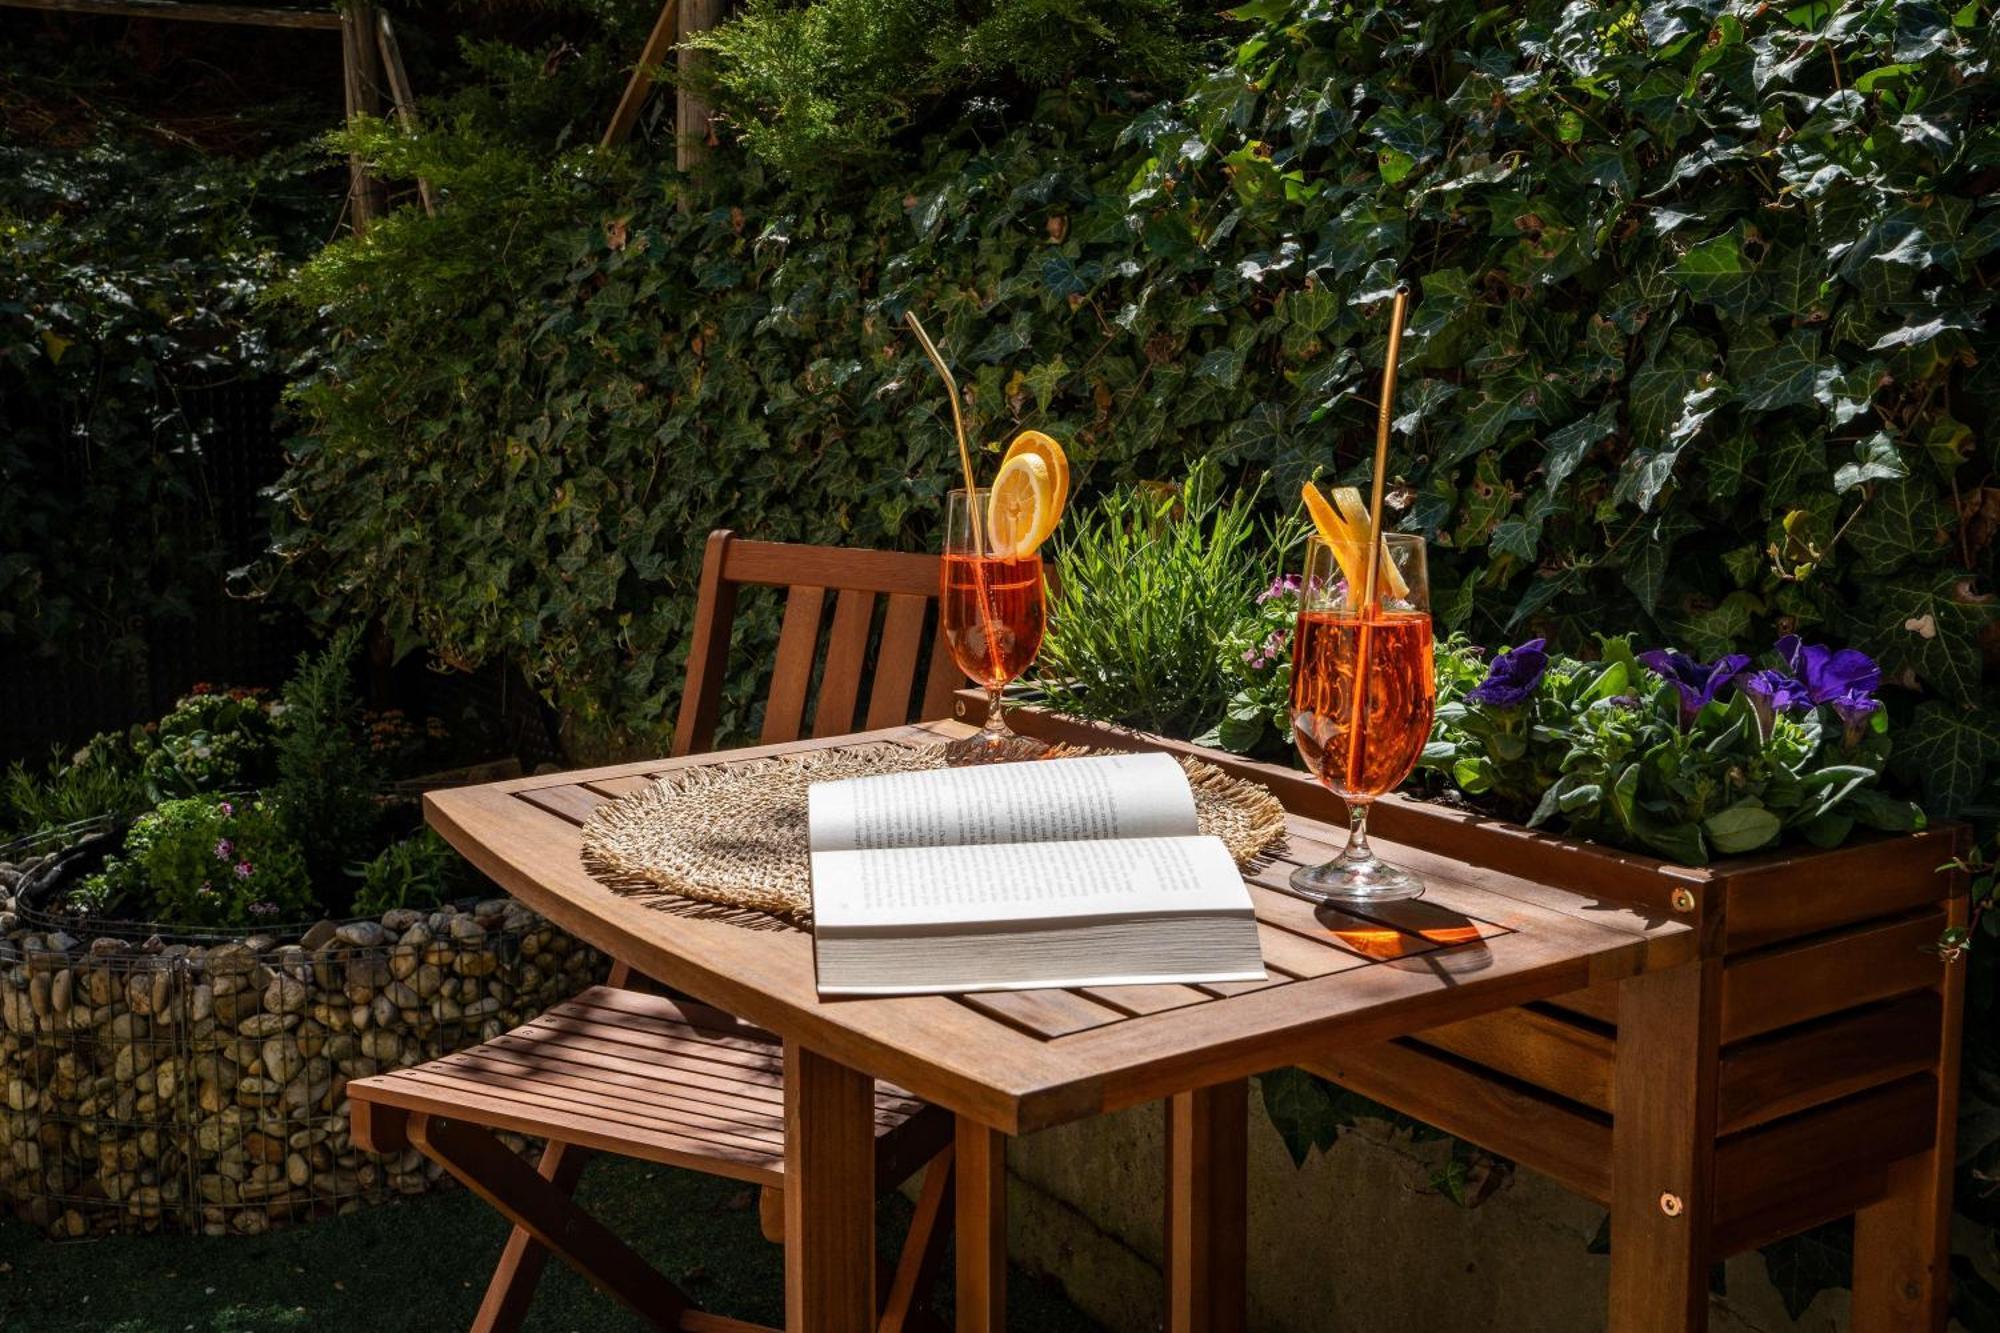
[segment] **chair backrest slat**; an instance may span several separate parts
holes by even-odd
[[[866,661],[876,594],[865,589],[845,588],[838,594],[819,691],[814,709],[813,736],[817,738],[842,735],[852,730],[860,683]]]
[[[742,540],[725,530],[712,533],[708,541],[690,646],[685,687],[672,747],[675,756],[712,749],[726,680],[731,678],[729,651],[740,587],[747,585],[786,589],[786,599],[760,736],[764,743],[785,743],[803,736],[809,702],[814,736],[838,735],[854,728],[863,690],[868,694],[864,726],[873,729],[912,720],[912,697],[920,696],[917,719],[949,716],[953,692],[965,684],[934,626],[941,565],[938,556]],[[821,635],[828,592],[835,594],[831,622]],[[887,606],[878,617],[875,603],[885,597]],[[824,662],[815,672],[824,639]]]
[[[913,685],[922,643],[922,636],[929,600],[916,594],[893,594],[889,595],[865,725],[870,730],[896,725],[909,717]]]
[[[790,588],[781,629],[761,739],[766,744],[785,742],[799,738],[817,645],[825,592],[823,587],[795,585]]]

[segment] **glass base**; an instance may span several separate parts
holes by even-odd
[[[1289,878],[1290,890],[1297,895],[1317,902],[1365,904],[1406,900],[1422,897],[1426,888],[1419,877],[1368,854],[1357,857],[1344,855],[1319,865],[1298,867]]]

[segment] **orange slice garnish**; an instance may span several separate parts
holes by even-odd
[[[1012,441],[1003,459],[1003,464],[1023,454],[1032,454],[1042,460],[1054,481],[1054,506],[1058,516],[1066,503],[1070,480],[1069,464],[1062,446],[1053,438],[1037,430],[1023,430]]]
[[[1054,478],[1040,456],[1027,452],[1005,461],[990,490],[987,514],[989,544],[995,555],[1005,558],[1023,558],[1032,554],[1053,530],[1058,516]]]
[[[1321,494],[1317,486],[1309,481],[1303,487],[1304,502],[1317,532],[1329,545],[1350,589],[1360,588],[1365,580],[1370,527],[1366,508],[1357,489],[1352,487],[1334,487],[1331,499]],[[1377,585],[1381,594],[1393,598],[1407,597],[1408,585],[1390,559],[1385,542],[1379,561]]]

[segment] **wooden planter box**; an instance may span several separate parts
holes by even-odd
[[[1539,1171],[1599,1203],[1643,1190],[1654,1223],[1688,1237],[1688,1260],[1699,1273],[1708,1264],[1851,1213],[1857,1215],[1854,1329],[1943,1327],[1963,965],[1936,948],[1942,931],[1967,919],[1964,875],[1941,869],[1969,846],[1968,829],[1945,824],[1914,835],[1870,837],[1835,850],[1787,848],[1691,868],[1394,795],[1377,803],[1370,828],[1380,839],[1696,924],[1701,957],[1642,988],[1603,986],[1329,1058],[1313,1072]],[[1189,754],[1267,786],[1291,812],[1344,823],[1343,805],[1302,771],[1022,707],[1007,713],[1016,731],[1046,740]],[[1688,1180],[1690,1188],[1611,1179],[1613,1129],[1626,1117],[1646,1119],[1649,1141],[1664,1123],[1682,1161],[1662,1161],[1659,1179]],[[1643,1032],[1647,1055],[1618,1078],[1620,1035]],[[983,695],[961,693],[957,716],[973,723],[983,718]],[[1664,1284],[1658,1296],[1669,1304],[1683,1296]],[[1625,1326],[1614,1290],[1613,1327]]]

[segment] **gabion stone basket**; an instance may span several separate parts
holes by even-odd
[[[256,1234],[283,1223],[431,1188],[441,1171],[413,1150],[386,1158],[356,1150],[349,1135],[348,1080],[418,1063],[498,1035],[600,978],[603,958],[508,898],[424,911],[396,908],[383,916],[238,938],[175,934],[165,927],[121,925],[89,928],[33,910],[20,886],[26,868],[0,864],[0,1201],[53,1236],[70,1238],[170,1228],[214,1234]]]

